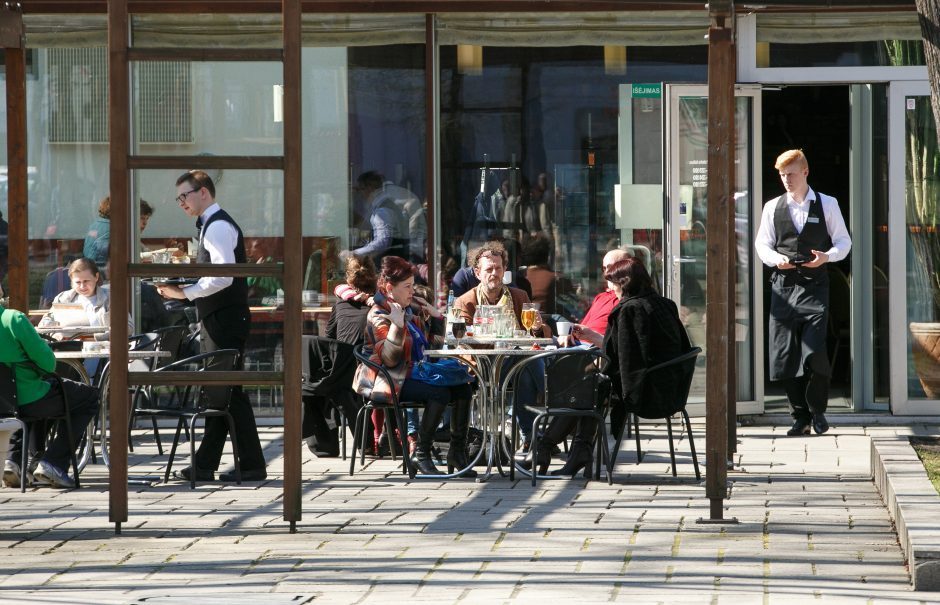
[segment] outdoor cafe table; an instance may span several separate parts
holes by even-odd
[[[501,338],[465,337],[460,339],[461,348],[453,348],[424,351],[428,358],[454,358],[468,367],[478,376],[480,387],[481,416],[484,434],[488,442],[486,472],[476,480],[481,483],[491,478],[494,465],[499,466],[497,447],[503,447],[505,410],[506,406],[501,396],[501,385],[503,360],[509,357],[523,358],[545,353],[546,348],[532,348],[535,346],[544,347],[555,344],[552,338]],[[446,342],[449,346],[457,344],[457,339],[448,336]],[[467,348],[462,345],[486,345],[488,348]],[[511,464],[514,464],[514,452],[507,452]],[[467,358],[472,358],[477,364],[471,364]],[[477,459],[482,454],[482,447]]]
[[[54,351],[55,359],[73,369],[84,383],[91,385],[93,380],[88,374],[84,366],[84,361],[91,359],[97,359],[110,360],[110,352],[107,341],[93,343],[100,346],[93,349],[77,351]],[[99,420],[98,424],[102,458],[105,465],[109,465],[108,440],[108,420],[110,364],[106,363],[101,373],[97,386],[100,393]],[[171,356],[171,352],[167,351],[128,351],[128,358],[130,362]],[[94,453],[93,438],[88,438],[87,442],[88,446],[83,449],[79,465],[82,469]],[[93,418],[88,428],[88,435],[94,436],[95,422]]]

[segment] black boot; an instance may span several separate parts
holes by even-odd
[[[593,464],[593,458],[591,444],[576,439],[571,445],[565,465],[561,468],[550,473],[554,476],[575,476],[583,467],[585,478],[590,478]]]
[[[441,471],[434,465],[432,455],[433,437],[446,406],[442,404],[429,402],[422,413],[418,434],[418,443],[412,462],[419,473],[423,475],[442,475]]]
[[[539,439],[537,447],[532,449],[523,459],[516,462],[519,468],[526,470],[530,470],[533,465],[533,450],[537,450],[535,462],[536,474],[541,475],[545,475],[551,462],[552,452],[554,443],[544,437]]]
[[[467,454],[467,440],[469,428],[469,413],[470,401],[454,401],[450,424],[450,443],[447,456],[447,463],[448,473],[454,473],[455,469],[459,470],[470,466]],[[465,478],[476,478],[479,474],[470,467],[458,476]]]

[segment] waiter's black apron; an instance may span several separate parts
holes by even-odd
[[[826,343],[828,319],[829,281],[827,269],[824,265],[816,268],[775,269],[771,279],[771,293],[769,325],[769,371],[771,380],[782,380],[803,376],[807,371],[827,377],[830,372]],[[791,260],[813,260],[812,250],[828,251],[832,245],[826,224],[819,192],[810,204],[807,219],[802,232],[797,232],[789,212],[785,195],[778,198],[774,216],[774,223],[777,239],[776,250]]]

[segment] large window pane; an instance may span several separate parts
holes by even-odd
[[[541,47],[482,47],[479,69],[463,60],[457,46],[441,47],[441,266],[449,277],[466,262],[468,250],[488,239],[501,239],[510,251],[510,267],[522,287],[525,277],[544,312],[580,320],[594,296],[604,288],[600,262],[607,251],[622,244],[650,247],[654,273],[662,257],[662,196],[657,197],[656,227],[638,229],[618,215],[614,191],[627,161],[634,176],[632,184],[662,186],[658,150],[661,135],[659,99],[638,101],[633,113],[634,131],[651,137],[637,146],[630,140],[631,155],[621,158],[620,121],[625,115],[619,105],[620,85],[631,82],[705,81],[707,48],[703,46],[615,47],[607,55],[603,46]],[[625,61],[610,61],[610,57],[623,57]]]
[[[933,354],[940,341],[940,331],[936,323],[940,317],[940,238],[937,231],[938,203],[940,196],[940,154],[938,150],[936,129],[932,114],[930,96],[912,96],[906,98],[905,129],[907,152],[905,156],[906,188],[905,192],[907,227],[907,316],[911,323],[909,357],[907,366],[908,384],[908,395],[910,399],[940,398],[940,384],[937,380],[938,368]]]

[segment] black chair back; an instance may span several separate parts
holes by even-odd
[[[175,361],[155,371],[230,371],[236,368],[240,353],[234,349],[222,349],[216,351],[204,353]],[[228,406],[233,385],[204,385],[197,387],[186,387],[181,396],[175,400],[175,407],[225,410]]]
[[[389,403],[397,408],[399,405],[399,401],[397,389],[389,371],[384,365],[375,362],[371,360],[372,350],[366,345],[362,345],[354,349],[355,358],[362,364],[374,372],[377,376],[381,376],[390,386],[389,390],[391,397]]]
[[[644,419],[662,419],[673,415],[685,409],[695,369],[697,356],[702,352],[702,348],[696,347],[681,356],[646,369],[636,383],[627,403],[627,410]]]
[[[15,417],[18,411],[18,399],[15,380],[14,367],[5,363],[0,363],[0,416],[7,417]]]
[[[581,409],[587,410],[595,408],[598,383],[601,375],[596,361],[601,355],[597,349],[576,349],[569,351],[559,351],[551,357],[551,365],[546,365],[545,386],[545,407]]]
[[[184,339],[188,336],[190,332],[188,326],[178,325],[160,328],[154,331],[157,336],[157,351],[170,353],[170,357],[158,357],[156,360],[155,368],[159,368],[174,362],[179,359]]]

